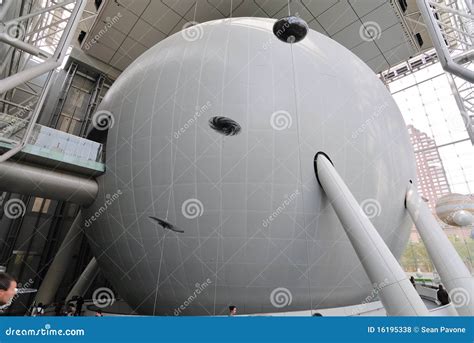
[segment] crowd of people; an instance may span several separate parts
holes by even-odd
[[[13,277],[6,273],[0,273],[0,307],[11,303],[14,298],[17,294],[17,282]],[[83,313],[82,309],[84,302],[84,298],[81,296],[74,296],[65,306],[64,301],[53,304],[54,308],[54,312],[56,316],[81,316]],[[44,316],[48,307],[41,302],[37,304],[34,304],[29,312],[29,316]],[[103,315],[102,311],[98,309],[94,315],[101,318]]]
[[[83,297],[79,296],[75,296],[67,303],[66,307],[64,301],[57,302],[52,304],[51,306],[54,307],[54,312],[55,316],[81,316],[83,312],[82,308],[84,301]],[[39,316],[44,315],[46,306],[41,303],[36,304],[38,305],[33,305],[31,312],[31,316]]]
[[[81,296],[75,296],[67,303],[66,307],[64,301],[58,302],[51,305],[54,309],[55,316],[82,316],[84,312],[82,310],[84,302],[84,298]],[[36,304],[38,305],[34,305],[31,311],[31,316],[41,316],[45,314],[46,306],[41,303]],[[102,310],[99,309],[95,312],[95,316],[100,317],[104,316]]]
[[[17,294],[17,282],[13,277],[6,273],[0,273],[0,307],[9,304]],[[81,296],[74,296],[65,306],[64,301],[53,304],[54,308],[54,312],[56,316],[81,316],[83,312],[82,309],[84,302],[84,298]],[[442,306],[450,303],[449,295],[444,287],[440,284],[437,291],[437,299]],[[30,313],[31,316],[44,316],[47,306],[41,303],[34,304]],[[229,305],[229,316],[235,316],[237,313],[237,307],[234,305]],[[95,316],[102,317],[103,315],[102,311],[99,309],[95,312]],[[416,288],[415,280],[413,276],[409,279],[415,288]],[[312,315],[315,316],[322,316],[318,312]]]

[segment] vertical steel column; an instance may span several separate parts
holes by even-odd
[[[76,217],[64,239],[49,268],[47,273],[41,284],[35,299],[35,303],[51,304],[62,281],[63,277],[71,263],[72,257],[76,247],[79,243],[81,238],[81,233],[83,221],[81,212],[79,212]]]
[[[445,73],[453,95],[465,125],[465,127],[470,138],[472,144],[474,144],[474,105],[473,100],[474,88],[473,84],[466,81],[462,81],[461,87],[458,87],[458,85],[452,74],[448,73]],[[467,93],[465,97],[461,93],[461,88],[463,88],[463,93]]]
[[[65,103],[75,75],[78,67],[77,63],[72,62],[69,66],[66,76],[62,84],[59,98],[57,104],[53,113],[50,119],[49,126],[53,128],[56,128],[60,118]]]
[[[454,302],[454,306],[459,314],[465,316],[474,316],[474,279],[451,243],[441,228],[428,207],[418,194],[414,186],[410,184],[407,191],[406,198],[406,207],[412,218],[434,265],[451,297]]]
[[[344,182],[326,155],[319,152],[315,157],[314,164],[317,179],[326,194],[334,209],[371,282],[378,285],[383,285],[379,292],[379,297],[389,316],[428,316],[429,312],[398,262],[361,208]]]
[[[92,116],[97,106],[100,93],[104,84],[105,80],[105,76],[102,74],[100,74],[97,80],[93,91],[90,97],[86,112],[82,123],[80,131],[79,136],[83,137],[87,134],[87,130],[90,124]]]
[[[80,296],[84,297],[89,288],[96,277],[99,271],[99,267],[97,262],[95,258],[92,258],[87,266],[81,275],[68,294],[66,298],[66,304],[75,296]]]

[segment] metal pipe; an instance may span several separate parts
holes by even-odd
[[[94,179],[90,179],[62,172],[16,162],[5,161],[0,164],[0,190],[21,194],[37,196],[44,198],[73,202],[82,205],[89,205],[95,200],[98,190],[98,184]]]
[[[87,1],[85,0],[77,0],[73,11],[70,16],[63,33],[60,38],[57,48],[53,56],[58,59],[62,64],[62,61],[73,36],[77,29],[82,13],[82,12],[86,5]]]
[[[465,0],[465,3],[467,8],[470,12],[472,15],[474,10],[474,5],[472,1],[473,0]]]
[[[0,8],[0,21],[3,21],[4,16],[5,16],[8,11],[10,6],[13,2],[14,1],[4,1],[1,7]]]
[[[410,183],[406,195],[406,207],[420,235],[434,265],[451,297],[455,307],[458,313],[463,316],[474,316],[474,279],[451,243],[441,228],[428,207],[417,192],[414,186]]]
[[[15,140],[3,137],[0,137],[0,142],[3,142],[14,145],[15,144],[18,142],[16,141]]]
[[[26,106],[23,106],[19,104],[3,99],[0,99],[0,102],[8,104],[18,108],[20,108],[24,110],[31,111],[31,108]]]
[[[57,8],[62,7],[75,1],[77,0],[65,0],[65,1],[49,7],[43,8],[37,11],[29,13],[23,16],[5,22],[5,25],[7,25],[22,21],[33,17],[43,13],[48,12]]]
[[[52,56],[48,53],[38,48],[23,41],[16,39],[12,39],[11,37],[4,33],[0,33],[0,41],[10,45],[14,47],[15,48],[22,50],[32,55],[44,58],[48,58]]]
[[[37,93],[33,93],[33,92],[27,89],[25,89],[21,87],[16,87],[16,90],[23,92],[36,97],[37,95]]]
[[[10,76],[0,81],[0,94],[7,92],[7,91],[16,87],[45,73],[49,71],[53,70],[61,65],[61,61],[53,61],[49,60],[37,65]]]
[[[446,75],[454,98],[464,122],[466,130],[468,134],[472,144],[474,144],[474,136],[473,123],[471,118],[471,114],[464,105],[463,98],[459,92],[455,80],[451,74],[447,73]]]
[[[459,10],[448,7],[445,6],[439,3],[431,1],[428,1],[429,5],[436,7],[443,10],[444,11],[449,13],[458,15],[467,19],[472,20],[474,19],[472,16]]]
[[[352,245],[372,284],[377,285],[380,289],[378,295],[389,316],[428,316],[429,312],[413,286],[386,244],[363,211],[346,185],[330,161],[324,153],[317,153],[314,161],[316,176],[320,184],[332,205]]]
[[[44,26],[36,28],[33,30],[24,35],[28,37],[33,35],[36,33],[42,32],[43,31],[51,27],[56,26],[61,23],[66,21],[70,18],[66,18],[59,20],[47,25],[48,26]],[[43,37],[38,38],[40,39],[36,39],[32,42],[42,39]],[[56,32],[60,31],[61,30],[57,30]]]
[[[466,36],[466,34],[469,39],[474,39],[474,36],[468,33],[466,33],[461,30],[454,27],[449,26],[449,25],[439,21],[437,21],[438,25],[442,26],[445,32],[446,36],[453,39],[457,39],[457,40],[465,45],[467,45],[470,43],[465,39],[457,38],[455,34],[456,32],[464,36]],[[447,32],[449,28],[450,32]],[[453,35],[453,36],[450,35],[454,34]]]
[[[31,116],[32,119],[29,121],[22,139],[17,146],[16,146],[0,156],[0,163],[4,162],[22,150],[28,141],[34,126],[36,122],[44,102],[46,98],[46,95],[49,91],[51,85],[52,71],[50,71],[46,80],[45,85],[41,91],[38,101],[32,113],[30,114],[28,120]]]
[[[97,80],[97,79],[80,71],[76,71],[76,74],[93,82],[96,82]]]
[[[96,277],[99,271],[99,266],[95,258],[93,257],[81,275],[68,294],[66,298],[66,304],[75,296],[80,296],[84,297],[89,288]]]

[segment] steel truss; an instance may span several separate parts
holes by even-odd
[[[2,126],[11,126],[11,115],[18,117],[17,123],[21,123],[23,135],[12,137],[11,132],[18,134],[19,130],[0,130],[0,140],[6,142],[14,142],[14,147],[0,155],[0,162],[4,161],[21,151],[27,142],[39,117],[40,112],[52,83],[52,76],[55,69],[61,66],[81,18],[87,0],[64,0],[60,2],[51,0],[36,0],[26,1],[21,11],[25,14],[10,20],[3,20],[9,8],[15,0],[10,0],[5,2],[0,11],[0,41],[10,46],[11,59],[9,76],[0,81],[0,104],[3,110],[0,114],[0,118],[7,118],[7,122],[3,122]],[[39,85],[31,82],[46,73],[46,78]],[[22,94],[21,100],[17,100],[17,94]],[[2,65],[2,70],[5,71],[6,65]],[[28,94],[25,100],[24,94]]]

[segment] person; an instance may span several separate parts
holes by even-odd
[[[17,292],[17,283],[15,279],[8,274],[6,273],[0,273],[0,306],[8,304],[15,296]]]
[[[44,315],[44,306],[41,302],[36,306],[34,307],[32,312],[31,316],[36,317],[36,316],[40,316]]]
[[[229,308],[229,316],[235,316],[237,313],[237,307],[233,305],[230,305]]]
[[[412,276],[410,278],[410,282],[412,283],[413,287],[415,287],[416,290],[415,278]]]
[[[76,309],[75,306],[71,303],[69,303],[67,307],[66,316],[75,316]]]
[[[449,296],[447,292],[441,284],[440,284],[438,288],[437,295],[438,300],[440,301],[441,305],[445,305],[449,304],[450,300],[449,301]]]
[[[95,313],[95,317],[103,317],[103,315],[102,310],[98,309]]]
[[[320,317],[324,316],[320,313],[316,312],[311,316],[316,316],[314,317],[318,316],[322,316]]]
[[[75,316],[81,316],[82,308],[82,307],[84,303],[84,298],[81,296],[77,296],[76,299],[76,309]]]
[[[61,302],[57,302],[55,306],[55,316],[61,316],[62,314],[62,310],[64,303],[64,301],[59,301]]]

